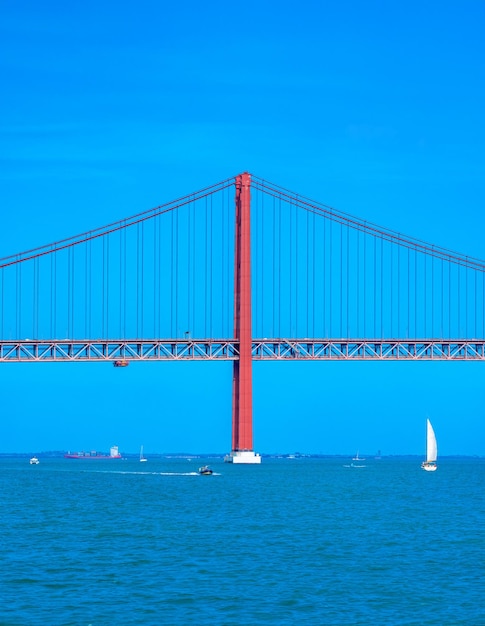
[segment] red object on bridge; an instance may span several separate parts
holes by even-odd
[[[236,206],[235,247],[234,338],[239,341],[239,360],[234,360],[233,371],[233,406],[232,429],[232,452],[253,450],[252,417],[252,364],[251,295],[250,225],[250,192],[251,178],[249,173],[244,173],[236,177],[236,193],[235,200]]]
[[[123,359],[121,360],[117,360],[113,362],[114,367],[125,367],[129,365],[129,361],[127,359]]]

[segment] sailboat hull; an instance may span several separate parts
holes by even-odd
[[[436,464],[424,463],[421,466],[425,471],[432,472],[437,470],[437,466]]]

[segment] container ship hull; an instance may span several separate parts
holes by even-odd
[[[95,451],[88,452],[68,453],[64,455],[64,458],[72,459],[91,460],[109,460],[120,459],[122,458],[117,446],[113,446],[110,450],[110,454],[99,453]]]
[[[93,460],[91,459],[98,460],[105,460],[120,459],[122,458],[120,454],[115,456],[100,454],[95,454],[95,455],[88,453],[69,453],[64,455],[64,458],[72,459]]]

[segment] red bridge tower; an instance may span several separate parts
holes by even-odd
[[[251,319],[251,257],[250,222],[250,192],[251,178],[249,173],[244,173],[236,177],[236,186],[235,205],[236,213],[235,236],[234,322],[234,337],[239,343],[239,359],[234,361],[233,368],[233,406],[232,429],[232,452],[224,458],[226,462],[252,464],[261,462],[261,456],[253,451],[252,416],[252,342]]]

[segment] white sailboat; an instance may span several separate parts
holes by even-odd
[[[361,463],[361,462],[367,460],[364,458],[359,456],[359,452],[358,450],[356,454],[352,459],[352,463],[344,465],[344,467],[353,468],[365,468],[366,466],[367,465]]]
[[[145,462],[148,460],[144,457],[143,452],[143,445],[141,445],[140,454],[140,462]]]
[[[435,471],[437,468],[436,460],[437,462],[437,443],[435,434],[433,428],[429,419],[427,419],[427,434],[426,457],[426,461],[423,462],[421,466],[425,471]]]

